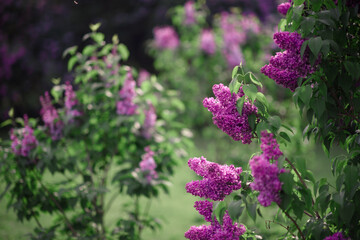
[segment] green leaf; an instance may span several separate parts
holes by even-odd
[[[236,74],[237,74],[239,67],[240,66],[236,66],[233,68],[232,75],[232,79],[234,79]]]
[[[306,174],[307,169],[306,168],[306,160],[304,158],[300,157],[296,157],[295,162],[296,160],[296,164],[297,170],[302,174],[300,175],[305,176]]]
[[[291,143],[291,140],[287,133],[283,132],[280,132],[279,135],[284,139],[290,143]]]
[[[73,56],[69,59],[68,64],[68,71],[71,71],[78,60],[77,56],[75,56],[77,55]]]
[[[310,16],[311,17],[305,17],[301,23],[301,27],[304,32],[305,36],[306,35],[310,33],[314,30],[315,20],[314,18]]]
[[[0,128],[10,125],[11,125],[12,121],[11,119],[8,119],[6,120],[0,124]]]
[[[68,48],[64,51],[62,56],[63,58],[67,56],[68,54],[73,55],[76,53],[78,47],[76,46],[72,46],[74,47],[70,47]]]
[[[255,101],[259,101],[260,102],[267,108],[269,107],[269,104],[264,94],[260,92],[257,92],[255,97]]]
[[[307,41],[304,41],[301,47],[301,52],[300,50],[301,56],[302,59],[304,54],[304,53],[308,45],[309,41],[310,40],[305,40]]]
[[[255,122],[257,118],[255,114],[252,114],[248,116],[248,122],[250,126],[250,127],[253,131],[255,128],[255,124],[256,124]]]
[[[246,207],[248,215],[249,215],[255,223],[256,220],[256,214],[257,202],[251,203],[247,203],[246,201]]]
[[[95,32],[100,28],[101,24],[102,23],[98,23],[94,24],[90,24],[89,26],[92,32]]]
[[[242,85],[238,82],[237,78],[233,78],[229,85],[230,92],[234,94],[237,94],[241,86]]]
[[[15,117],[14,116],[14,108],[11,108],[8,112],[8,116],[11,118]]]
[[[285,19],[281,19],[279,22],[278,26],[278,30],[281,31],[285,31],[285,29],[287,24],[287,20]]]
[[[322,5],[322,0],[312,0],[308,2],[311,2],[312,9],[316,12],[320,10]]]
[[[99,44],[102,44],[104,40],[105,37],[103,33],[93,33],[95,34],[91,34],[93,35],[91,36],[94,41]]]
[[[355,207],[353,203],[351,202],[346,202],[342,208],[341,211],[339,211],[341,219],[348,225],[349,224],[350,224],[352,217],[355,211]]]
[[[118,50],[123,60],[125,61],[127,60],[129,56],[129,52],[127,48],[124,44],[119,44],[118,46]]]
[[[236,201],[233,201],[229,204],[228,209],[229,214],[232,219],[232,220],[236,221],[241,215],[243,211],[244,207],[242,205],[242,201],[240,200]]]
[[[317,58],[319,53],[322,46],[322,41],[321,37],[317,37],[313,38],[309,39],[309,40],[308,44],[311,51],[315,57],[316,58]]]
[[[295,6],[298,6],[304,3],[306,1],[304,0],[295,0],[293,1]]]
[[[242,111],[245,100],[245,96],[243,96],[237,100],[237,104],[236,107],[237,105],[237,110],[240,116],[241,114],[242,116]]]
[[[250,72],[249,75],[251,82],[255,84],[256,85],[260,86],[262,88],[263,87],[261,83],[254,74]]]
[[[298,95],[299,93],[299,98],[306,104],[304,105],[309,105],[312,94],[312,89],[310,85],[305,85],[307,86],[302,86],[300,89]]]
[[[256,95],[258,91],[256,86],[254,85],[243,85],[242,88],[244,92],[245,96],[246,96],[253,101],[255,100]]]
[[[359,169],[355,166],[351,165],[347,165],[344,170],[345,176],[345,192],[349,199],[352,199],[357,189],[358,185],[358,180],[359,176],[358,175],[358,171]]]
[[[273,133],[276,133],[280,127],[281,125],[281,120],[279,116],[272,116],[268,118],[268,122],[271,127],[272,127],[271,129]]]
[[[282,188],[285,192],[286,194],[291,195],[293,190],[293,187],[295,183],[293,179],[293,175],[290,173],[286,172],[281,174],[280,174],[279,178],[282,183],[283,183]]]
[[[350,75],[351,77],[352,75],[353,79],[357,79],[356,80],[360,78],[360,63],[348,61],[345,61],[344,64],[345,68]]]
[[[213,209],[212,218],[213,220],[216,219],[221,223],[222,223],[223,217],[225,213],[227,207],[225,201],[218,201],[213,204]]]
[[[293,207],[292,209],[294,213],[299,220],[301,220],[305,209],[305,203],[301,201],[296,197],[296,199],[295,197],[292,205]]]

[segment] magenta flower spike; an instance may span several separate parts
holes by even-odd
[[[210,55],[214,54],[216,50],[216,46],[215,39],[213,32],[211,29],[204,29],[201,34],[200,39],[200,46],[201,50]]]
[[[205,157],[195,158],[189,159],[188,164],[191,169],[200,176],[204,178],[201,180],[193,181],[186,184],[186,191],[192,195],[211,199],[215,201],[219,201],[223,200],[226,196],[230,194],[234,191],[240,189],[241,187],[240,175],[242,171],[241,167],[236,168],[232,165],[222,165],[212,162],[207,161]]]
[[[122,115],[132,115],[137,114],[137,107],[138,107],[133,101],[136,95],[135,89],[136,85],[136,83],[132,76],[130,70],[127,74],[125,81],[121,90],[119,91],[119,95],[121,100],[117,102],[117,114]]]
[[[28,125],[28,119],[27,115],[24,115],[24,122],[25,126],[19,131],[20,138],[15,134],[14,129],[11,130],[11,134],[10,138],[12,141],[11,148],[15,155],[19,156],[28,157],[30,153],[31,150],[35,148],[38,144],[38,142],[36,138],[33,133],[33,129]]]
[[[42,119],[45,124],[45,125],[49,130],[52,139],[55,140],[59,140],[62,136],[62,130],[64,126],[63,122],[60,119],[57,111],[53,105],[52,105],[49,93],[46,91],[44,96],[40,96],[40,100],[42,107],[40,113],[42,117]]]
[[[173,50],[177,48],[179,44],[179,41],[178,36],[173,27],[169,26],[164,26],[166,27],[155,27],[153,33],[154,31],[155,43],[156,47],[160,49],[169,49]]]
[[[231,94],[230,89],[222,84],[215,84],[212,89],[216,98],[205,98],[203,101],[203,106],[207,108],[213,115],[213,123],[218,126],[221,130],[230,136],[233,140],[238,141],[242,141],[242,143],[247,144],[251,143],[252,135],[250,126],[248,122],[248,116],[257,113],[257,108],[252,104],[248,100],[244,103],[241,116],[237,110],[236,103],[238,99],[245,95],[244,94],[241,87],[237,94]]]
[[[187,25],[191,25],[195,23],[196,21],[195,16],[196,12],[195,8],[194,3],[193,1],[187,1],[184,6],[185,14],[185,20],[184,24]]]

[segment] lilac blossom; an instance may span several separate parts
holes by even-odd
[[[248,116],[252,114],[257,114],[257,108],[248,100],[245,101],[243,107],[241,116],[237,110],[236,104],[238,99],[245,95],[241,87],[237,94],[231,94],[230,89],[222,84],[216,84],[212,87],[216,99],[212,98],[206,98],[203,100],[203,104],[213,115],[213,123],[218,126],[221,130],[230,136],[233,140],[238,141],[242,140],[242,143],[247,144],[251,143],[252,133],[251,127],[248,122]]]
[[[268,160],[272,159],[277,160],[279,160],[277,159],[284,154],[279,150],[279,145],[274,137],[275,136],[271,133],[266,132],[268,131],[262,131],[261,134],[261,143],[260,147],[263,153],[264,157]]]
[[[293,92],[298,86],[297,82],[298,78],[304,78],[315,71],[315,67],[312,67],[309,62],[309,53],[305,52],[302,58],[300,52],[302,44],[305,40],[301,38],[301,35],[295,32],[292,33],[288,32],[279,32],[274,34],[275,43],[281,48],[286,50],[283,52],[278,52],[275,56],[271,57],[269,64],[262,67],[261,72],[270,78],[272,78],[278,84],[290,89]]]
[[[249,33],[251,32],[255,34],[259,34],[261,30],[260,27],[259,22],[257,18],[254,14],[246,14],[248,15],[243,15],[241,20],[240,22],[242,29],[244,32]]]
[[[166,27],[155,27],[154,29],[155,45],[160,49],[175,49],[178,47],[179,43],[179,41],[178,36],[173,27],[169,26],[164,26]]]
[[[57,140],[61,138],[62,134],[62,130],[64,125],[62,121],[60,119],[57,111],[53,105],[52,105],[49,93],[46,91],[44,96],[40,96],[40,100],[42,107],[40,113],[42,117],[43,122],[44,122],[46,127],[49,129],[51,137],[53,140]]]
[[[264,152],[258,156],[254,156],[249,162],[250,167],[254,181],[250,185],[251,189],[259,192],[258,200],[261,205],[267,207],[273,202],[281,204],[280,193],[282,185],[278,175],[284,171],[284,169],[279,170],[276,159],[277,160],[283,153],[279,150],[279,146],[274,138],[273,139],[273,134],[271,134],[264,131],[260,134],[262,135],[261,140],[261,148]],[[269,161],[273,158],[273,164]]]
[[[27,115],[24,115],[24,128],[20,129],[17,131],[20,136],[20,139],[15,133],[13,128],[11,131],[11,135],[10,137],[12,141],[11,148],[15,155],[19,156],[28,157],[31,150],[35,148],[38,144],[38,142],[35,136],[34,135],[33,130],[28,124],[28,119]]]
[[[194,2],[192,1],[187,1],[184,6],[185,14],[185,20],[184,24],[187,25],[191,25],[195,23],[196,21],[195,17],[196,11],[194,6]]]
[[[150,103],[148,103],[148,105],[149,109],[145,110],[145,118],[144,123],[142,127],[142,136],[147,139],[150,139],[154,133],[155,131],[155,126],[157,117],[156,112],[154,106]]]
[[[158,175],[156,171],[155,172],[156,166],[156,164],[153,157],[154,156],[154,152],[148,147],[145,147],[145,152],[142,156],[142,160],[139,165],[140,167],[141,172],[143,173],[147,182],[147,183],[151,183],[152,180],[158,178]]]
[[[216,50],[216,46],[215,39],[213,32],[211,29],[204,29],[201,34],[200,39],[200,48],[206,53],[210,55],[214,54]]]
[[[137,105],[133,103],[133,101],[136,95],[135,91],[136,83],[132,76],[131,71],[128,71],[127,75],[122,88],[119,92],[119,95],[121,100],[117,102],[117,114],[122,115],[133,115],[137,113]]]
[[[77,110],[72,108],[78,103],[78,102],[76,98],[76,95],[71,84],[67,80],[65,87],[65,108],[66,116],[67,116],[69,120],[67,121],[72,122],[74,117],[81,116],[81,113]]]
[[[350,240],[350,238],[345,238],[341,232],[336,232],[338,233],[335,233],[331,236],[329,236],[323,239],[324,240]]]
[[[289,2],[285,2],[287,3],[282,3],[277,6],[277,8],[278,12],[282,14],[282,15],[286,15],[288,11],[291,6],[291,3]]]
[[[201,180],[193,181],[186,184],[186,191],[192,195],[211,199],[215,201],[222,200],[233,191],[241,188],[240,175],[242,171],[241,167],[236,168],[232,165],[220,165],[216,163],[207,161],[205,157],[195,158],[189,159],[188,163],[189,167],[199,175],[204,178]]]
[[[212,214],[212,202],[206,201],[197,201],[194,206],[200,214],[204,216],[205,220],[206,221],[211,223],[211,225],[191,226],[189,230],[185,234],[185,238],[192,240],[221,240],[225,239],[234,240],[238,240],[241,235],[245,233],[246,229],[243,225],[236,223],[233,224],[232,220],[229,215],[228,210],[223,217],[222,226],[215,217],[213,220],[211,216]]]
[[[141,69],[138,76],[137,82],[137,86],[139,86],[140,87],[144,81],[145,81],[151,78],[149,77],[151,76],[149,72],[143,69]]]

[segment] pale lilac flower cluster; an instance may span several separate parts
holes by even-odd
[[[40,100],[42,107],[40,113],[42,117],[43,122],[44,122],[46,127],[49,129],[51,137],[53,140],[57,140],[61,138],[62,134],[62,130],[64,126],[63,122],[60,119],[57,111],[51,102],[50,96],[48,92],[45,92],[45,96],[40,96]]]
[[[238,29],[236,27],[242,25],[235,16],[225,12],[221,13],[220,25],[223,32],[223,49],[222,51],[227,61],[229,67],[232,68],[238,65],[244,61],[243,55],[240,46],[240,44],[244,43],[246,39],[246,34]]]
[[[138,76],[137,82],[137,86],[139,86],[140,87],[144,81],[146,81],[151,78],[149,77],[151,76],[149,72],[143,69],[141,69]]]
[[[223,131],[229,135],[233,140],[237,141],[241,141],[245,144],[251,143],[252,131],[248,122],[248,116],[257,113],[257,109],[251,102],[247,101],[244,103],[241,116],[239,113],[236,106],[237,100],[245,95],[241,87],[237,94],[231,94],[230,89],[222,84],[216,84],[212,87],[216,99],[212,98],[206,98],[203,100],[203,104],[213,115],[213,123],[219,127]]]
[[[219,165],[219,164],[207,161],[205,157],[195,158],[189,159],[188,164],[191,169],[197,174],[204,178],[201,180],[193,181],[186,184],[186,191],[192,195],[211,199],[215,201],[219,201],[222,200],[233,191],[241,188],[240,175],[242,171],[241,167],[236,168],[232,165]]]
[[[276,161],[282,154],[277,143],[275,139],[273,139],[273,134],[264,131],[260,134],[262,135],[261,140],[262,141],[261,148],[264,152],[258,156],[254,156],[249,162],[250,167],[254,181],[250,185],[251,189],[259,192],[258,200],[261,205],[267,207],[273,202],[279,204],[281,203],[280,194],[282,184],[279,178],[279,174],[283,172],[283,169],[279,170],[278,168],[277,161]],[[270,162],[271,159],[275,159],[273,163]]]
[[[278,84],[290,89],[292,91],[294,91],[298,85],[297,82],[298,78],[303,78],[315,71],[315,68],[310,65],[309,60],[309,55],[306,51],[302,59],[300,52],[302,44],[305,40],[301,38],[301,35],[295,32],[292,33],[288,32],[279,32],[274,34],[274,40],[277,45],[281,48],[286,50],[283,52],[278,52],[275,56],[271,57],[269,64],[262,67],[261,72],[270,78],[274,80]]]
[[[24,115],[24,128],[20,129],[18,132],[20,136],[20,139],[15,133],[13,128],[11,131],[11,135],[10,137],[12,141],[11,148],[15,155],[21,156],[28,157],[31,150],[35,148],[38,144],[38,142],[36,138],[33,133],[33,129],[28,125],[28,119],[27,115]]]
[[[210,29],[205,29],[201,32],[200,41],[200,48],[206,53],[210,55],[214,54],[216,50],[216,46],[214,34],[212,30]]]
[[[178,36],[173,27],[169,26],[164,26],[166,27],[155,27],[154,30],[155,44],[157,48],[162,49],[175,49],[178,47],[179,43],[179,41]]]
[[[195,16],[196,12],[195,8],[194,3],[193,1],[187,1],[184,6],[185,14],[185,20],[184,24],[187,25],[191,25],[195,23],[196,21]]]
[[[154,152],[148,147],[145,147],[145,152],[142,156],[142,160],[139,165],[140,167],[141,172],[143,173],[147,182],[147,183],[151,183],[152,180],[158,178],[158,175],[156,171],[155,172],[156,166],[156,164],[153,157],[154,156]]]
[[[150,139],[153,135],[155,131],[155,126],[157,118],[156,112],[154,106],[150,103],[148,103],[148,105],[149,109],[145,110],[145,118],[144,123],[142,127],[142,136],[147,139]]]
[[[242,29],[246,34],[250,33],[259,34],[261,30],[260,26],[259,21],[256,16],[257,15],[251,14],[246,14],[248,15],[243,15],[241,19],[241,25]]]
[[[348,238],[344,237],[342,233],[340,232],[338,232],[334,234],[331,236],[327,236],[329,237],[324,238],[324,240],[350,240],[350,238]]]
[[[127,75],[122,88],[119,92],[119,95],[121,100],[117,102],[117,114],[122,115],[133,115],[137,113],[137,105],[133,103],[133,101],[136,95],[135,89],[136,85],[136,83],[132,76],[131,71],[128,71]]]
[[[185,238],[192,240],[238,240],[240,236],[246,232],[246,228],[242,225],[235,222],[234,225],[227,211],[223,217],[222,226],[215,217],[214,219],[211,218],[212,212],[212,203],[207,201],[197,201],[194,206],[200,214],[204,216],[206,221],[211,223],[211,225],[191,226],[189,230],[185,234]]]
[[[74,118],[81,115],[81,113],[77,110],[72,108],[78,103],[78,102],[76,98],[76,95],[71,84],[67,81],[65,87],[65,111],[69,122],[72,122]]]
[[[288,11],[291,6],[291,2],[290,1],[288,2],[282,3],[277,6],[277,9],[280,14],[285,15],[286,15]]]

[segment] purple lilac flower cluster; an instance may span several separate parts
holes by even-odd
[[[211,223],[211,225],[191,226],[189,230],[185,234],[185,238],[192,240],[221,240],[225,239],[230,240],[238,240],[241,235],[245,233],[246,229],[243,225],[236,223],[233,224],[231,219],[227,211],[224,216],[222,226],[215,217],[214,219],[211,218],[212,212],[212,202],[206,201],[196,201],[194,206],[201,215],[203,215],[206,221]]]
[[[212,30],[210,29],[206,29],[202,30],[200,38],[200,46],[201,50],[210,55],[214,54],[216,50],[216,46],[214,34]]]
[[[60,119],[57,111],[51,102],[50,96],[48,92],[45,92],[45,96],[40,96],[40,100],[42,107],[40,113],[42,117],[43,122],[44,122],[46,127],[49,129],[51,137],[53,140],[57,140],[61,138],[62,134],[62,130],[64,126],[63,122]]]
[[[192,195],[211,199],[215,201],[222,200],[233,191],[241,188],[240,175],[242,171],[241,167],[236,168],[232,165],[219,165],[219,164],[207,161],[205,157],[195,158],[189,159],[188,164],[191,169],[197,174],[204,178],[201,180],[193,181],[186,184],[186,191]]]
[[[142,155],[142,160],[139,165],[140,167],[141,172],[143,173],[147,182],[147,183],[151,183],[152,180],[158,178],[158,175],[156,171],[155,172],[156,166],[156,164],[153,157],[154,156],[154,152],[150,150],[150,148],[149,147],[145,147],[145,154]]]
[[[277,9],[280,14],[285,15],[286,15],[288,11],[291,6],[291,0],[287,1],[289,2],[282,3],[277,6]]]
[[[237,94],[231,94],[230,89],[222,84],[216,84],[212,87],[216,99],[212,98],[206,98],[203,100],[203,104],[213,115],[213,123],[226,133],[236,141],[242,141],[242,143],[247,144],[251,143],[252,134],[251,131],[252,131],[248,122],[248,116],[257,113],[257,109],[251,102],[247,101],[244,103],[241,116],[239,113],[236,106],[237,100],[245,95],[241,87]]]
[[[116,106],[117,108],[117,114],[122,115],[133,115],[137,113],[137,105],[133,103],[133,101],[136,95],[135,89],[136,85],[136,83],[132,76],[131,71],[128,71],[127,75],[122,88],[119,92],[119,97],[120,95],[121,100],[117,102]]]
[[[189,1],[184,4],[185,15],[185,20],[184,24],[187,25],[191,25],[195,23],[196,21],[195,17],[196,11],[193,1]]]
[[[178,36],[173,27],[169,26],[164,26],[166,27],[158,27],[154,28],[154,32],[155,42],[156,47],[160,49],[172,49],[172,50],[177,48],[179,44],[179,41]]]
[[[153,135],[155,131],[155,126],[157,117],[156,112],[154,106],[150,103],[148,103],[148,105],[149,109],[145,110],[145,118],[144,123],[142,127],[142,136],[147,139],[150,139]]]
[[[338,232],[334,234],[331,236],[327,236],[329,237],[324,238],[324,240],[350,240],[350,238],[348,238],[344,237],[342,233],[340,232]]]
[[[244,61],[243,55],[239,45],[245,42],[246,38],[246,34],[238,29],[237,26],[240,26],[241,24],[236,18],[235,16],[230,14],[226,12],[221,13],[220,25],[223,32],[223,53],[227,61],[230,68],[232,68],[238,65]]]
[[[281,190],[282,184],[279,179],[279,174],[283,172],[283,169],[279,171],[277,164],[277,160],[282,154],[276,141],[273,137],[273,134],[264,131],[260,134],[262,135],[261,140],[261,148],[263,152],[260,156],[254,156],[249,162],[252,173],[254,180],[250,185],[251,189],[259,192],[258,200],[261,205],[267,207],[273,202],[279,203],[280,205],[281,201],[279,193]],[[275,159],[273,163],[270,162],[271,159]]]
[[[24,115],[24,128],[20,129],[18,132],[20,136],[20,139],[15,133],[13,128],[11,131],[11,135],[10,137],[12,141],[11,148],[15,155],[27,157],[29,156],[30,150],[34,149],[38,144],[38,142],[36,138],[33,133],[33,129],[28,125],[28,119],[27,115]]]
[[[77,110],[72,108],[78,103],[78,102],[76,98],[76,95],[71,84],[67,80],[65,87],[65,110],[67,118],[69,123],[73,122],[73,119],[78,116],[81,116],[81,113]]]
[[[290,89],[292,91],[294,91],[298,85],[297,82],[298,78],[303,78],[315,71],[315,67],[312,67],[309,62],[309,55],[306,51],[302,59],[300,52],[302,44],[305,40],[301,38],[301,35],[295,32],[292,33],[288,32],[279,32],[274,34],[274,40],[277,45],[281,48],[286,50],[283,52],[278,52],[275,56],[271,57],[269,64],[262,67],[261,72],[270,78],[274,80],[278,84]]]

